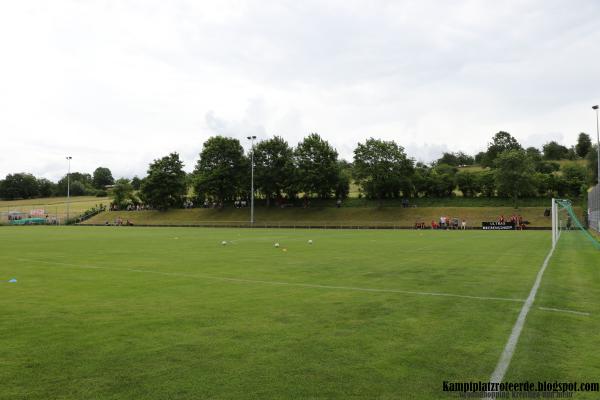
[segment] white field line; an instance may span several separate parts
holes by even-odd
[[[540,285],[543,274],[554,251],[554,247],[552,247],[545,259],[537,275],[528,297],[526,300],[514,325],[511,333],[495,369],[491,376],[490,381],[496,383],[500,383],[504,377],[513,356],[528,313],[530,310]]]
[[[560,309],[554,308],[542,307],[538,307],[540,310],[558,312],[575,314],[578,315],[588,316],[592,315],[588,312],[577,311],[571,310]]]
[[[463,295],[449,293],[429,292],[413,291],[394,289],[389,289],[367,288],[347,286],[338,286],[314,284],[259,280],[223,277],[202,274],[196,275],[156,271],[143,269],[119,268],[76,264],[20,258],[17,261],[42,263],[69,267],[89,269],[100,269],[141,273],[147,273],[168,276],[182,277],[198,279],[208,279],[228,282],[249,283],[269,285],[274,285],[311,288],[341,290],[383,293],[394,293],[425,296],[448,297],[461,298],[479,300],[522,302],[526,301],[522,299]]]

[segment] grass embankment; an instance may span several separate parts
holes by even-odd
[[[462,197],[458,191],[458,194],[452,197],[439,198],[431,197],[409,198],[409,205],[421,207],[514,207],[514,203],[511,198],[491,197]],[[363,198],[354,198],[350,197],[343,201],[343,207],[402,207],[402,199],[385,199],[381,201]],[[551,202],[551,198],[536,197],[531,198],[523,198],[518,200],[518,207],[550,207]],[[310,199],[310,207],[335,207],[336,203],[336,199],[329,199],[325,200],[317,199]],[[264,200],[258,199],[255,204],[259,206],[265,205]],[[294,205],[301,208],[303,204],[302,200],[297,200]],[[578,199],[573,199],[573,203],[577,205],[582,202]]]
[[[387,207],[377,208],[333,208],[329,207],[311,208],[270,208],[260,207],[255,210],[256,225],[311,226],[413,226],[416,221],[423,221],[429,226],[432,220],[439,221],[440,216],[444,215],[453,218],[465,219],[469,227],[480,226],[482,221],[497,220],[499,215],[509,216],[513,214],[520,214],[535,227],[551,227],[551,218],[543,216],[545,207],[525,207],[517,209],[510,207],[434,207],[412,208]],[[135,224],[162,225],[206,225],[210,224],[237,225],[248,224],[250,209],[223,208],[225,209],[195,209],[187,210],[179,209],[162,212],[156,211],[122,211],[102,213],[85,222],[87,224],[102,224],[108,221],[112,223],[117,218],[128,219]]]

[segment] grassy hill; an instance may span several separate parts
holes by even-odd
[[[34,209],[44,209],[46,213],[54,217],[62,218],[66,215],[67,205],[67,197],[53,197],[51,198],[43,198],[20,200],[0,201],[0,212],[17,211],[28,212]],[[109,205],[111,199],[107,197],[83,196],[71,197],[69,207],[71,216],[80,214],[89,209],[99,204]]]
[[[497,220],[499,215],[509,216],[513,214],[520,214],[535,227],[551,227],[551,219],[543,215],[546,207],[524,207],[516,209],[509,207],[423,207],[411,208],[389,207],[364,207],[334,208],[330,207],[290,208],[285,209],[258,207],[255,211],[256,225],[309,226],[413,226],[416,221],[423,221],[429,226],[432,220],[439,221],[439,217],[443,215],[453,218],[466,219],[468,226],[480,226],[482,221]],[[112,224],[116,218],[128,219],[135,224],[166,225],[248,225],[250,209],[223,208],[225,209],[177,209],[164,212],[156,211],[130,211],[104,212],[85,222],[87,224],[103,224],[107,221]]]

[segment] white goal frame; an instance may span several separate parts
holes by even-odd
[[[557,202],[555,198],[552,198],[551,216],[552,220],[552,246],[554,249],[558,241],[560,234],[560,230],[558,216],[558,206]]]

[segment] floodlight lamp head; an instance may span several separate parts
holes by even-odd
[[[599,108],[599,106],[598,105],[594,105],[592,108],[595,110],[598,110]]]
[[[73,158],[71,156],[67,156],[66,158],[67,160],[71,160]]]

